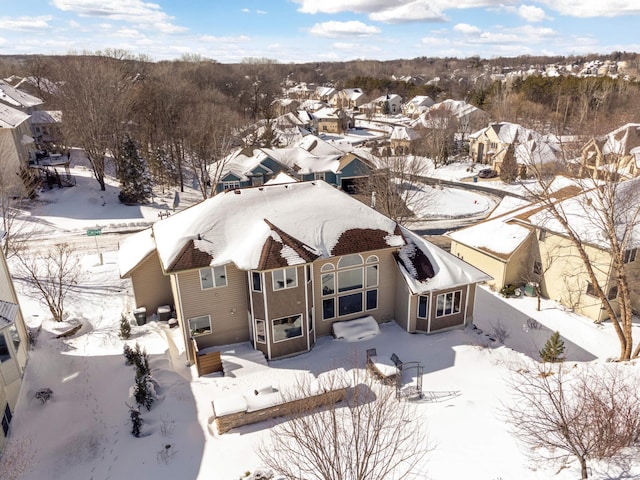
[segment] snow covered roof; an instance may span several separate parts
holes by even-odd
[[[407,102],[407,105],[411,104],[414,108],[421,107],[429,107],[433,105],[435,102],[428,96],[420,95],[414,97]]]
[[[310,262],[316,259],[384,248],[403,246],[405,242],[397,223],[322,181],[313,181],[227,191],[156,223],[153,227],[154,236],[160,259],[165,271],[171,272],[213,265],[235,264],[239,269],[271,269]]]
[[[62,119],[62,111],[58,110],[46,111],[48,110],[34,110],[31,115],[30,122],[33,124],[49,124],[60,123]]]
[[[398,264],[406,282],[414,295],[432,291],[491,280],[493,278],[455,256],[437,247],[423,238],[407,229],[402,228],[402,232],[407,242],[400,250],[398,257]]]
[[[17,317],[18,311],[18,305],[14,303],[0,300],[0,330],[13,324],[14,324]]]
[[[153,237],[153,233],[151,228],[146,229],[128,236],[120,245],[118,255],[119,273],[122,278],[126,278],[136,266],[156,250],[156,246]]]
[[[21,111],[11,107],[5,104],[0,103],[0,128],[14,128],[16,127],[28,119],[29,115]]]
[[[273,178],[266,182],[265,183],[264,185],[276,185],[290,183],[298,182],[298,180],[283,172],[280,172]]]
[[[513,220],[517,215],[531,209],[531,204],[526,207],[514,210],[502,215],[450,233],[448,236],[457,242],[503,259],[507,259],[519,248],[532,232],[532,229]]]
[[[350,100],[356,100],[364,95],[364,92],[359,88],[346,88],[342,90],[343,94]]]
[[[620,155],[624,155],[630,153],[636,147],[640,146],[640,124],[636,123],[629,123],[607,134],[605,138],[605,142],[602,148],[602,153],[605,155],[609,154]]]
[[[44,103],[42,100],[18,89],[13,87],[4,81],[0,80],[0,101],[2,101],[21,108],[30,108]]]
[[[420,137],[417,132],[413,129],[409,127],[399,126],[395,126],[390,136],[391,140],[403,140],[412,141]]]
[[[326,141],[315,135],[307,135],[294,145],[304,149],[316,155],[341,155],[345,153],[345,151],[339,148],[334,144]]]

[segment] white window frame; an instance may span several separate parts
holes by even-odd
[[[624,254],[623,261],[625,264],[634,262],[636,258],[637,250],[636,248],[631,248],[633,249],[628,249],[624,251]]]
[[[228,285],[226,268],[225,264],[221,266],[199,268],[199,276],[200,280],[201,290],[208,290],[214,288],[220,288],[225,287]],[[203,273],[206,269],[210,271],[211,279],[212,286],[203,286]],[[224,284],[221,280],[219,285],[216,279],[219,277],[224,279]],[[220,269],[222,269],[223,275],[220,275]],[[218,272],[216,275],[216,271]]]
[[[233,190],[241,188],[240,181],[236,180],[232,180],[234,181],[224,181],[222,182],[223,190]]]
[[[187,324],[189,329],[189,333],[191,337],[195,337],[203,335],[208,335],[213,333],[211,322],[211,315],[202,315],[200,316],[192,317],[187,319]],[[206,331],[199,333],[193,333],[196,330],[192,329],[191,321],[197,321],[201,320],[205,318],[209,325],[208,332]]]
[[[266,344],[266,320],[260,319],[255,319],[255,330],[256,328],[255,334],[255,338],[257,343]],[[260,325],[262,325],[261,329]],[[262,339],[259,338],[262,337]]]
[[[295,288],[298,286],[297,277],[297,267],[288,267],[286,268],[280,269],[272,271],[272,287],[274,291],[283,290],[291,288]],[[277,279],[275,275],[282,275],[282,279]],[[278,281],[282,281],[283,286],[278,286]],[[288,273],[293,272],[292,278]],[[291,279],[290,283],[287,281]]]
[[[256,292],[260,293],[263,291],[262,280],[262,276],[261,272],[253,271],[251,273],[251,288],[253,292]],[[255,278],[257,277],[259,281],[258,289],[255,288]]]
[[[296,314],[288,316],[276,318],[271,320],[272,338],[272,343],[278,343],[296,339],[300,338],[304,336],[303,329],[303,315],[301,312],[300,314]],[[282,339],[277,340],[276,332],[275,327],[276,327],[275,322],[288,319],[295,318],[296,316],[300,323],[300,334],[295,336],[290,337],[286,337]]]
[[[417,313],[416,311],[417,318],[424,319],[428,319],[429,317],[429,296],[425,295],[419,295],[418,298],[417,309]],[[420,303],[423,298],[426,303],[425,308],[425,312],[424,316],[420,316]]]
[[[436,318],[440,318],[455,315],[461,313],[462,295],[462,290],[457,290],[449,292],[440,294],[437,295],[436,304]],[[439,312],[440,297],[444,297],[444,301],[443,308],[442,312]],[[446,313],[447,309],[446,307],[449,300],[450,296],[451,308],[451,312]],[[457,311],[456,308],[456,304],[455,300],[456,294],[459,295],[459,300],[457,304]]]
[[[361,254],[350,254],[340,258],[337,263],[337,269],[330,263],[324,264],[321,268],[321,290],[322,288],[324,276],[333,275],[333,293],[328,293],[321,291],[322,302],[322,320],[327,321],[368,311],[377,310],[379,306],[379,260],[378,256],[374,255],[367,257],[366,264]],[[346,296],[360,294],[361,298],[361,310],[345,314],[341,314],[340,310],[341,298]],[[325,317],[324,301],[333,301],[334,309],[334,315],[331,317]],[[343,282],[353,277],[360,280],[360,285],[348,288],[345,288],[344,282],[341,289],[341,278]],[[367,300],[371,291],[375,291],[376,303],[373,308],[367,308]],[[375,275],[371,275],[371,283],[367,284],[368,279],[367,274],[375,271]]]

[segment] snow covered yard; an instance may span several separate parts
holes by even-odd
[[[486,289],[478,289],[475,319],[478,328],[432,335],[408,334],[393,322],[382,324],[378,335],[357,341],[320,338],[311,353],[263,364],[238,365],[226,376],[215,374],[197,378],[194,368],[185,365],[184,346],[178,331],[152,319],[144,326],[132,326],[132,337],[125,342],[132,346],[137,342],[149,353],[151,372],[158,384],[158,401],[149,412],[142,408],[142,438],[133,438],[127,403],[133,405],[134,366],[126,366],[118,327],[121,313],[132,310],[130,284],[118,277],[117,252],[105,246],[102,266],[93,246],[79,251],[86,276],[84,282],[74,289],[67,301],[69,316],[65,324],[53,324],[43,306],[26,294],[24,283],[16,282],[25,318],[32,327],[43,325],[35,347],[31,351],[19,404],[11,425],[11,440],[3,456],[20,448],[24,469],[19,478],[38,480],[46,478],[89,479],[155,478],[159,479],[190,478],[233,480],[261,466],[255,448],[267,437],[272,422],[253,424],[219,435],[209,429],[213,398],[270,385],[292,384],[303,373],[316,375],[335,368],[364,369],[366,349],[375,347],[380,355],[395,353],[404,361],[419,361],[424,365],[423,400],[416,402],[416,422],[424,422],[433,448],[416,476],[433,480],[468,478],[492,480],[547,479],[569,480],[579,477],[579,467],[572,460],[567,468],[529,460],[499,414],[500,405],[510,397],[507,382],[511,368],[532,360],[553,331],[559,330],[565,341],[568,366],[585,360],[597,366],[618,355],[618,344],[610,324],[598,326],[543,299],[541,311],[536,311],[536,298],[524,297],[506,300]],[[122,206],[111,191],[99,192],[96,182],[78,168],[78,188],[43,192],[42,209],[22,219],[38,225],[44,235],[79,234],[95,226],[128,228],[157,220],[157,213],[169,208],[174,194],[165,195],[153,205],[143,208]],[[591,464],[594,479],[640,479],[640,460],[629,463]],[[463,213],[474,203],[472,198],[450,196],[443,208]],[[44,404],[33,397],[36,390],[49,387],[54,396]],[[83,328],[70,338],[54,338],[81,321]],[[224,347],[230,354],[250,350],[248,343]],[[190,190],[180,207],[197,199],[196,191]],[[634,336],[640,339],[640,326],[635,326]],[[501,331],[504,344],[494,340]],[[636,361],[628,366],[637,372]]]
[[[424,399],[416,402],[416,422],[426,422],[428,437],[435,447],[422,467],[421,478],[438,479],[464,478],[509,479],[574,479],[578,472],[575,464],[556,475],[557,465],[531,464],[500,417],[499,408],[508,395],[506,383],[511,368],[533,358],[553,329],[559,329],[567,341],[567,361],[597,360],[617,355],[617,344],[609,325],[599,327],[556,308],[553,302],[543,301],[542,311],[536,312],[534,298],[503,299],[483,288],[478,292],[476,323],[483,333],[473,329],[451,331],[430,336],[406,333],[393,322],[382,324],[378,335],[356,342],[323,337],[310,353],[249,368],[239,368],[226,377],[216,373],[197,379],[194,367],[185,366],[184,347],[177,330],[153,319],[143,326],[132,326],[131,346],[137,342],[149,352],[152,375],[158,383],[158,400],[149,413],[142,407],[142,438],[133,438],[127,404],[134,405],[130,390],[134,382],[134,367],[125,365],[118,323],[130,297],[129,285],[118,278],[115,252],[106,253],[104,265],[97,264],[95,255],[84,256],[83,265],[89,274],[87,282],[73,292],[69,319],[64,326],[45,320],[28,365],[20,401],[12,426],[12,442],[26,447],[30,465],[21,478],[109,479],[130,478],[134,473],[149,478],[198,478],[235,479],[261,466],[255,451],[275,421],[243,426],[220,436],[209,428],[213,398],[272,385],[292,384],[303,373],[316,375],[337,367],[364,369],[366,348],[376,348],[379,352],[396,353],[405,361],[420,361],[425,366],[423,381]],[[33,326],[48,315],[32,298],[23,297],[25,317]],[[616,478],[616,465],[594,466],[594,478]],[[508,331],[504,346],[490,338],[498,322]],[[37,390],[46,387],[53,389],[53,398],[44,404],[32,397]],[[83,322],[83,328],[71,338],[54,338],[79,320]],[[522,328],[528,318],[537,318],[541,328]],[[640,464],[635,464],[625,478],[640,478]],[[249,344],[231,345],[222,350],[249,350]]]

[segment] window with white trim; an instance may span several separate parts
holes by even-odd
[[[293,267],[276,270],[272,271],[273,290],[280,290],[289,288],[293,288],[297,287],[297,269]]]
[[[265,320],[260,319],[256,319],[256,341],[259,343],[266,343],[266,341]]]
[[[272,320],[273,342],[275,343],[301,337],[303,336],[302,329],[302,314],[290,316]]]
[[[14,350],[17,354],[20,344],[21,341],[18,330],[15,324],[9,327],[9,335],[13,344],[14,348]]]
[[[259,272],[252,272],[252,290],[256,292],[262,292],[262,286],[261,273]]]
[[[321,279],[323,320],[327,320],[370,310],[378,309],[379,259],[376,255],[369,256],[365,264],[362,256],[358,254],[342,256],[337,264],[337,268],[332,264],[327,263],[321,267]]]
[[[5,406],[2,418],[2,428],[5,438],[8,434],[9,430],[9,426],[12,419],[12,414],[8,404],[8,402]]]
[[[625,250],[624,255],[624,263],[630,263],[635,261],[637,250],[636,248],[632,248],[634,249],[629,249]]]
[[[428,317],[429,297],[427,296],[419,296],[418,299],[418,309],[417,314],[418,318],[426,319]]]
[[[239,189],[240,187],[240,183],[237,179],[233,181],[223,181],[222,183],[224,191],[225,190],[232,190]]]
[[[199,269],[201,288],[203,290],[227,286],[226,266],[216,266],[214,267],[208,267]]]
[[[440,317],[452,315],[459,313],[461,310],[461,306],[462,290],[457,290],[459,291],[450,292],[443,294],[438,294],[436,302],[436,317]]]
[[[1,363],[11,358],[11,354],[10,352],[9,345],[4,334],[4,332],[0,331],[0,363]]]
[[[211,323],[211,319],[210,315],[203,315],[205,316],[194,317],[188,319],[188,323],[190,334],[193,337],[212,333]]]
[[[317,180],[325,180],[325,172],[315,172],[314,175],[314,179]]]

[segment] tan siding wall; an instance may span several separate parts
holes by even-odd
[[[306,312],[305,301],[304,265],[296,267],[297,277],[297,287],[273,291],[273,279],[272,272],[266,272],[265,277],[264,293],[267,297],[268,312],[267,313],[269,319],[280,318],[298,313],[302,313]]]
[[[158,307],[164,305],[174,305],[174,300],[172,291],[170,278],[163,274],[157,252],[153,252],[149,257],[144,260],[130,275],[132,283],[136,307],[145,307],[148,315],[155,313]]]
[[[378,308],[373,310],[365,311],[328,320],[323,320],[321,287],[316,288],[314,302],[315,308],[317,336],[331,335],[331,327],[334,322],[354,319],[369,315],[373,316],[379,323],[389,321],[395,317],[396,299],[395,295],[398,270],[393,254],[395,248],[368,252],[362,254],[364,262],[371,254],[379,257],[378,292]],[[321,266],[327,263],[332,263],[336,268],[340,257],[336,257],[329,260],[318,261],[314,263],[314,282],[317,286],[321,286]],[[336,296],[336,314],[338,309]]]
[[[576,249],[567,239],[557,235],[547,234],[544,240],[538,242],[544,270],[544,277],[541,283],[542,294],[548,298],[559,301],[564,305],[594,320],[602,320],[601,302],[596,298],[586,294],[586,287],[589,280],[583,263],[578,254]],[[601,285],[607,285],[610,260],[609,255],[600,250],[587,246],[587,252]]]
[[[247,295],[248,289],[246,272],[238,269],[229,263],[226,267],[227,286],[205,290],[201,290],[199,270],[177,273],[181,296],[183,313],[184,329],[188,328],[187,319],[210,314],[213,334],[209,335],[204,335],[199,338],[199,344],[223,345],[249,340],[249,329],[247,319],[248,302]]]
[[[468,303],[467,307],[465,324],[470,325],[473,321],[475,305],[477,284],[470,284],[469,287]]]
[[[516,250],[510,258],[507,264],[505,279],[504,285],[509,284],[520,285],[524,283],[528,273],[531,271],[533,265],[532,244],[533,234]]]
[[[395,292],[395,320],[406,332],[407,328],[414,329],[416,325],[411,325],[407,326],[408,316],[408,302],[410,293],[401,273],[398,270]],[[399,268],[396,263],[396,268]]]
[[[498,290],[506,284],[505,269],[505,265],[506,261],[502,261],[452,240],[451,245],[451,253],[462,259],[491,276],[495,279],[487,283],[493,286]]]

